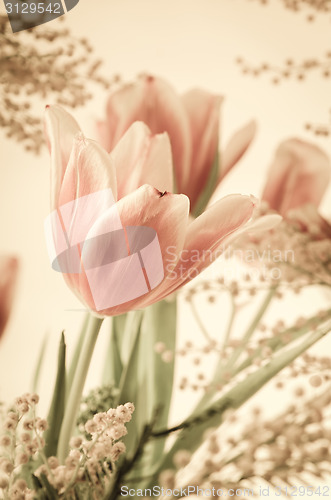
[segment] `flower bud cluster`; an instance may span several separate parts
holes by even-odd
[[[51,457],[35,471],[35,475],[41,479],[44,474],[50,485],[55,489],[57,493],[65,498],[70,498],[74,491],[80,491],[82,496],[92,487],[93,492],[101,497],[108,485],[115,467],[115,463],[125,451],[125,446],[121,439],[128,433],[125,424],[131,420],[134,406],[131,402],[124,405],[120,405],[115,409],[110,409],[105,412],[96,413],[92,418],[85,423],[85,431],[90,439],[77,435],[70,440],[70,451],[64,464],[60,464],[56,457]]]
[[[105,491],[115,467],[115,463],[125,451],[125,445],[121,440],[127,433],[126,425],[132,418],[134,407],[133,403],[127,403],[116,408],[94,414],[84,425],[85,435],[77,435],[71,438],[69,445],[70,450],[64,464],[60,464],[56,456],[46,457],[45,450],[45,441],[43,435],[48,426],[47,421],[36,416],[36,408],[39,398],[36,394],[25,394],[17,399],[9,411],[5,414],[2,427],[3,431],[0,435],[0,500],[32,500],[40,495],[40,491],[31,490],[28,486],[28,476],[32,473],[40,484],[40,488],[47,493],[49,488],[54,489],[54,495],[61,495],[61,498],[68,499],[76,495],[80,498],[84,498],[88,495],[102,495]]]
[[[183,474],[181,469],[189,464],[184,473],[189,478],[187,484],[195,484],[204,489],[215,487],[230,488],[253,488],[262,481],[271,484],[292,484],[293,479],[298,487],[306,484],[307,474],[317,480],[330,471],[330,460],[331,416],[329,411],[331,400],[330,383],[322,390],[315,390],[313,396],[303,397],[298,395],[284,413],[266,420],[261,408],[252,408],[250,413],[229,411],[225,412],[222,426],[219,432],[215,430],[208,431],[204,437],[204,446],[198,470],[189,461],[190,457],[184,449],[173,458],[176,469],[164,471],[159,480],[163,484],[176,481],[176,487],[186,487],[179,481]]]
[[[59,27],[60,19],[54,21],[45,28],[41,26],[17,33],[13,37],[7,15],[0,15],[0,62],[1,66],[0,83],[0,127],[4,129],[7,135],[24,145],[27,150],[38,153],[44,141],[43,126],[39,107],[48,103],[39,103],[34,114],[31,96],[37,96],[44,101],[46,97],[50,101],[72,108],[83,105],[92,97],[86,86],[92,82],[97,85],[108,89],[112,83],[118,79],[107,80],[100,76],[99,71],[101,61],[94,59],[91,55],[92,49],[87,39],[75,39],[67,29]]]
[[[34,497],[34,493],[28,486],[25,480],[20,475],[23,466],[25,465],[42,450],[45,445],[43,434],[47,427],[47,421],[35,416],[35,408],[39,400],[38,395],[28,393],[18,398],[17,398],[13,406],[4,417],[0,439],[0,498],[15,500],[32,500]]]

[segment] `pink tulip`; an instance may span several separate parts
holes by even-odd
[[[267,201],[271,209],[275,210],[284,215],[290,210],[301,206],[310,203],[318,206],[326,190],[330,177],[330,161],[326,154],[318,147],[310,143],[296,139],[290,139],[283,142],[278,148],[276,152],[275,157],[269,169],[267,182],[262,196],[263,200]]]
[[[52,209],[63,216],[63,207],[74,203],[77,209],[70,212],[65,223],[70,229],[70,236],[84,235],[83,252],[87,241],[97,241],[100,234],[114,230],[119,219],[124,229],[135,227],[152,228],[157,234],[164,274],[161,283],[135,299],[102,309],[96,307],[85,268],[79,273],[63,273],[67,284],[87,307],[101,315],[114,315],[146,306],[162,299],[189,281],[210,264],[222,245],[248,222],[252,215],[255,201],[248,196],[232,195],[218,201],[191,223],[189,216],[189,199],[184,194],[171,194],[172,178],[172,162],[170,145],[166,134],[152,135],[146,125],[139,123],[132,125],[122,137],[115,130],[111,142],[117,144],[110,155],[96,143],[84,138],[78,125],[72,117],[57,105],[46,110],[46,131],[51,157]],[[85,212],[80,211],[79,203],[90,195],[108,191],[112,192],[115,204],[109,208],[103,202],[91,204]],[[110,271],[104,270],[101,277],[99,295],[103,293],[103,286],[107,287],[111,282],[116,287],[124,276],[117,276],[115,281]],[[92,245],[92,257],[101,259],[107,249],[100,245]],[[164,95],[171,101],[173,94],[167,90]],[[128,123],[121,121],[122,133]],[[149,266],[157,265],[152,259]],[[136,285],[128,282],[127,287]]]
[[[18,267],[18,259],[14,257],[5,256],[1,256],[0,259],[0,339],[4,332],[11,311],[17,277]]]
[[[219,114],[222,98],[200,89],[193,89],[181,96],[163,79],[146,75],[139,77],[135,83],[123,86],[111,94],[108,101],[106,120],[98,123],[99,139],[107,151],[111,151],[134,121],[143,121],[149,128],[154,135],[165,132],[169,135],[173,157],[175,184],[177,192],[186,194],[190,200],[192,213],[197,205],[200,196],[205,188],[218,152],[219,122]],[[254,135],[255,125],[251,124],[237,134],[230,143],[225,155],[221,160],[221,171],[214,181],[215,187],[247,149]]]
[[[325,219],[320,215],[316,206],[312,204],[306,204],[297,209],[293,209],[287,214],[287,218],[290,222],[295,223],[302,233],[309,233],[313,239],[318,240],[331,240],[331,225],[329,221]]]

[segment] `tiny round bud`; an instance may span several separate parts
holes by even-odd
[[[173,352],[169,350],[163,352],[161,356],[162,360],[166,363],[168,363],[172,362],[173,358]]]
[[[0,469],[7,474],[11,474],[14,468],[14,465],[6,459],[0,463]]]
[[[46,420],[44,419],[39,419],[37,422],[36,427],[38,431],[43,432],[47,430],[48,426],[48,424]]]
[[[27,463],[29,459],[29,457],[28,453],[22,452],[20,453],[18,453],[16,457],[16,463],[19,465],[23,465]]]
[[[50,457],[49,457],[47,461],[50,468],[51,469],[55,469],[59,466],[59,462],[57,458],[58,457],[52,456]]]
[[[174,456],[174,457],[173,461],[177,468],[182,468],[186,466],[190,462],[191,458],[191,453],[186,450],[179,450]]]
[[[154,351],[159,354],[163,353],[165,351],[166,347],[165,343],[163,342],[157,342],[154,346]]]
[[[6,447],[10,446],[12,442],[9,436],[5,435],[6,436],[2,436],[0,440],[0,446]]]
[[[133,413],[135,409],[134,404],[131,402],[126,402],[124,406],[129,409],[130,412]]]
[[[309,382],[312,387],[319,387],[322,383],[322,378],[318,375],[314,375],[310,377]]]
[[[9,483],[9,482],[8,478],[4,476],[0,476],[0,489],[4,489],[8,487]]]
[[[15,487],[22,491],[25,491],[27,488],[27,484],[25,480],[21,478],[19,479],[17,479],[14,484]]]
[[[82,438],[79,436],[75,436],[71,438],[70,443],[70,447],[73,448],[80,448],[82,444]]]

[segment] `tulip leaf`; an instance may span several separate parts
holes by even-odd
[[[149,384],[150,398],[148,412],[148,422],[155,418],[155,424],[159,427],[166,427],[168,424],[168,419],[172,395],[174,372],[174,364],[176,344],[177,308],[177,304],[176,300],[168,301],[164,300],[148,307],[145,311],[142,326],[142,337],[141,341],[143,348],[142,350],[145,355],[145,361],[141,365],[145,370]],[[150,462],[149,467],[162,457],[163,450],[165,443],[165,439],[159,439],[149,445],[150,450],[146,449],[146,454],[150,454]],[[155,345],[158,343],[163,343],[170,357],[166,362],[162,360],[161,354],[155,351]]]
[[[46,444],[44,450],[47,457],[54,456],[56,455],[60,431],[64,413],[65,400],[66,378],[65,362],[66,356],[66,347],[64,333],[62,331],[58,357],[58,367],[57,374],[53,396],[47,420],[49,426],[44,436]]]
[[[194,206],[192,211],[194,216],[197,217],[202,214],[206,207],[216,187],[219,175],[219,153],[217,149],[213,163],[210,170],[208,178],[204,187],[197,201]]]
[[[139,432],[142,430],[138,428],[138,423],[144,422],[145,418],[145,406],[139,405],[137,401],[139,392],[145,390],[142,386],[138,376],[139,366],[139,344],[141,332],[141,328],[142,314],[139,315],[140,321],[138,323],[138,315],[134,323],[136,328],[131,333],[131,348],[129,354],[127,363],[122,372],[119,387],[119,394],[117,400],[117,404],[124,404],[128,402],[134,403],[136,409],[131,420],[127,425],[128,433],[125,437],[124,440],[128,453],[133,450],[139,438]]]
[[[35,370],[32,381],[32,390],[34,393],[38,392],[38,389],[40,374],[43,362],[45,352],[48,338],[47,334],[43,340],[40,350]]]
[[[185,421],[175,428],[181,428],[175,442],[164,459],[155,476],[162,470],[174,467],[173,462],[173,458],[176,452],[182,449],[188,450],[192,453],[196,451],[203,441],[203,435],[208,428],[214,428],[219,426],[222,422],[222,415],[228,408],[237,409],[256,393],[269,381],[278,373],[314,344],[327,334],[329,329],[326,330],[314,332],[307,338],[296,346],[281,353],[264,366],[249,375],[241,382],[236,385],[199,415]],[[159,435],[163,436],[162,431]]]

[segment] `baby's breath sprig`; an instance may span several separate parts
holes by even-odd
[[[326,383],[309,396],[304,393],[294,394],[293,403],[283,412],[270,419],[265,418],[263,408],[253,407],[248,414],[236,413],[232,410],[226,411],[221,431],[210,429],[205,433],[203,449],[195,461],[186,450],[179,450],[174,457],[174,469],[163,471],[159,478],[160,485],[169,488],[179,487],[184,488],[195,483],[200,488],[227,488],[250,488],[257,493],[261,484],[274,486],[281,484],[289,486],[295,484],[298,488],[307,484],[307,478],[321,479],[330,473],[330,441],[331,423],[330,404],[331,400],[330,383]],[[189,478],[188,483],[184,482],[184,477]]]
[[[293,79],[299,82],[304,82],[310,74],[314,72],[319,74],[324,79],[329,79],[331,76],[331,52],[329,49],[323,56],[314,58],[305,58],[299,62],[291,58],[287,58],[281,65],[277,65],[266,62],[255,65],[251,64],[242,57],[237,57],[236,62],[240,69],[243,75],[257,77],[265,75],[270,75],[270,82],[274,85],[278,85],[285,81]],[[331,133],[331,121],[329,120],[325,123],[316,123],[306,122],[304,128],[316,136],[323,137],[329,137]],[[330,119],[330,111],[329,112]]]
[[[99,387],[92,390],[83,398],[81,403],[80,412],[78,416],[77,423],[79,429],[82,435],[85,433],[85,437],[89,438],[90,435],[85,431],[85,424],[88,420],[92,419],[95,414],[100,413],[106,411],[113,406],[118,395],[118,389],[111,385],[105,385],[100,387]]]
[[[103,88],[108,89],[119,77],[107,79],[100,75],[101,60],[96,59],[92,54],[93,50],[87,38],[76,39],[67,28],[60,27],[61,18],[50,25],[32,28],[13,35],[6,15],[0,15],[0,62],[1,66],[0,83],[0,127],[4,129],[7,137],[12,138],[22,144],[28,150],[38,154],[44,142],[42,119],[40,112],[41,103],[36,102],[36,97],[43,100],[47,99],[67,107],[73,108],[84,105],[92,96],[88,87],[92,83]],[[39,112],[34,113],[33,108],[38,103]]]
[[[308,22],[314,21],[315,15],[320,14],[329,14],[331,11],[331,6],[329,0],[278,0],[284,5],[282,6],[292,12],[297,13],[304,11],[307,13],[306,18]],[[270,4],[270,0],[257,0],[261,5],[266,6]]]
[[[18,398],[17,398],[13,406],[7,414],[3,423],[3,431],[0,440],[0,496],[5,500],[32,500],[34,497],[34,492],[28,486],[24,473],[23,467],[36,456],[37,452],[41,453],[44,446],[43,433],[47,426],[47,422],[35,416],[35,408],[39,400],[37,395],[28,393]]]
[[[75,498],[85,498],[87,494],[91,498],[101,498],[105,492],[116,469],[116,463],[121,454],[125,452],[125,446],[121,439],[127,432],[125,424],[131,420],[134,407],[133,403],[127,403],[116,408],[94,414],[91,419],[85,422],[84,429],[88,437],[77,435],[70,440],[70,450],[64,464],[60,464],[58,458],[54,456],[47,458],[44,452],[45,442],[43,435],[47,428],[47,421],[37,416],[36,408],[39,398],[36,394],[26,394],[16,399],[14,406],[7,412],[3,422],[3,431],[0,435],[0,500],[32,500],[36,498],[48,498],[50,490],[54,498],[60,498],[64,500]]]

